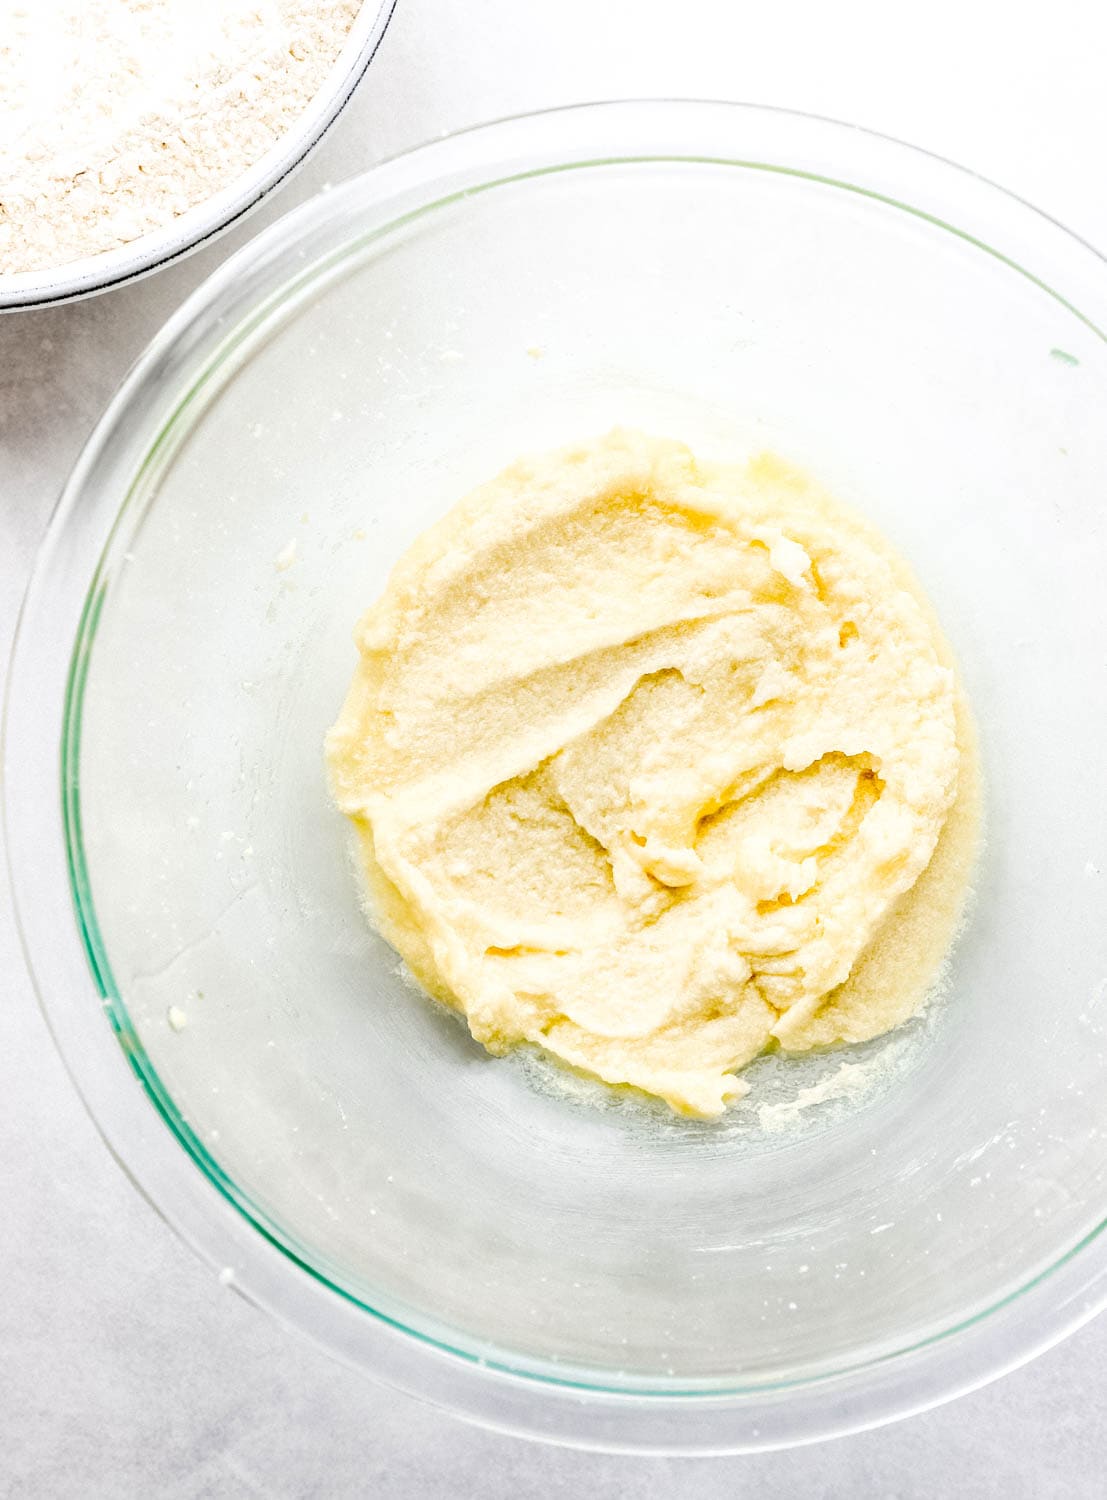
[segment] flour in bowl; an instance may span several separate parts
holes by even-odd
[[[114,249],[164,225],[227,186],[260,159],[301,116],[338,55],[360,7],[360,0],[0,0],[0,96],[4,118],[0,141],[0,275],[47,269]]]

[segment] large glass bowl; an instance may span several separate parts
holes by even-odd
[[[1105,1300],[1107,1163],[1104,1111],[1107,638],[1107,268],[1095,253],[1015,199],[944,162],[845,126],[752,107],[638,103],[582,108],[500,123],[413,152],[305,206],[236,255],[171,319],[112,403],[67,486],[29,590],[12,667],[6,752],[6,820],[20,920],[45,1013],[107,1142],[158,1208],[240,1290],[358,1366],[481,1422],[566,1441],[642,1450],[729,1451],[799,1442],[876,1423],[976,1385],[1054,1341]],[[360,913],[344,821],[327,801],[321,746],[355,663],[350,628],[401,550],[460,494],[519,454],[618,424],[681,437],[709,455],[775,447],[864,508],[913,564],[958,653],[981,733],[988,825],[969,922],[926,1018],[866,1052],[868,1087],[799,1111],[788,1102],[841,1067],[841,1055],[756,1066],[754,1095],[722,1124],[687,1122],[581,1085],[569,1095],[534,1060],[488,1058],[457,1021],[414,992]]]

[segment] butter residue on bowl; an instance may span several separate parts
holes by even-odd
[[[431,995],[463,1011],[473,1036],[495,1054],[526,1042],[609,1084],[646,1090],[683,1114],[716,1117],[748,1088],[737,1072],[769,1047],[792,1053],[880,1036],[916,1012],[948,948],[962,908],[975,848],[977,781],[972,725],[948,647],[906,566],[870,526],[780,459],[763,455],[740,467],[701,464],[679,443],[618,430],[605,438],[518,463],[460,503],[411,547],[355,632],[361,660],[326,749],[334,799],[355,824],[371,917]]]

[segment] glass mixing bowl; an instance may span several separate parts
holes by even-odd
[[[509,1430],[613,1448],[723,1452],[812,1440],[930,1405],[1025,1360],[1105,1300],[1107,925],[1104,921],[1107,483],[1107,269],[1095,253],[1012,197],[947,163],[844,125],[738,105],[632,102],[502,122],[419,150],[307,204],[228,261],[170,322],[129,377],[86,449],[53,520],[25,605],[10,680],[5,782],[10,858],[25,944],[51,1028],[106,1140],[158,1208],[242,1292],[355,1364],[456,1411]],[[360,911],[343,818],[329,805],[320,749],[355,663],[350,628],[402,549],[456,498],[517,455],[618,424],[681,437],[708,455],[774,447],[862,506],[912,562],[955,645],[979,723],[989,811],[973,909],[937,999],[921,1022],[864,1050],[869,1087],[801,1110],[789,1102],[840,1067],[842,1054],[754,1068],[754,1093],[721,1124],[684,1121],[581,1084],[569,1092],[531,1058],[490,1059],[455,1019],[414,993]]]

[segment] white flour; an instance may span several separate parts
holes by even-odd
[[[0,275],[52,267],[117,247],[163,225],[227,185],[259,159],[297,119],[312,98],[343,45],[361,0],[0,0]]]

